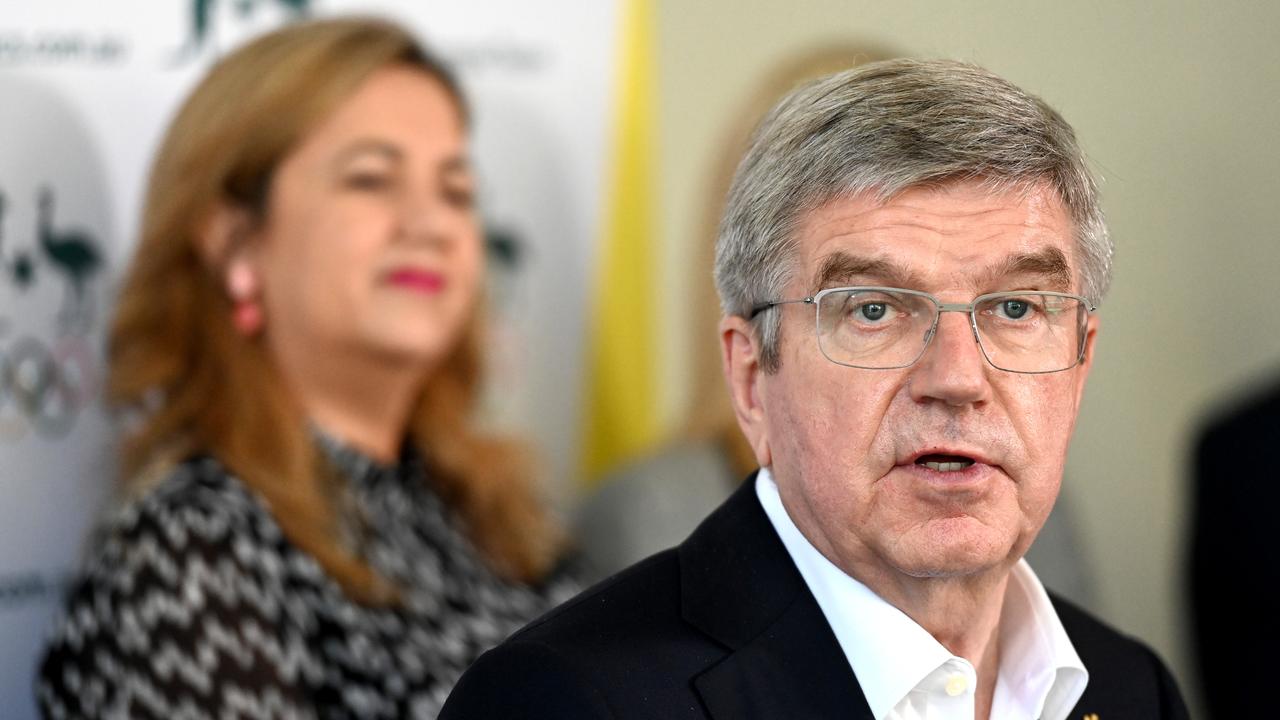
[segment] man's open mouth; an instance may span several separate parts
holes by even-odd
[[[926,454],[916,459],[914,464],[923,466],[936,471],[945,472],[952,472],[962,470],[973,465],[975,461],[971,458],[962,456],[941,454]]]

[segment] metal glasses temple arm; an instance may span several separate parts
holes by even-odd
[[[753,319],[760,313],[775,306],[787,304],[813,304],[815,301],[815,296],[810,296],[800,299],[768,301],[759,304],[752,307],[750,314],[747,319]]]

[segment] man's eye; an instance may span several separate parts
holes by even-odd
[[[1008,299],[999,303],[997,307],[1000,315],[1008,319],[1017,320],[1023,319],[1029,315],[1033,314],[1034,309],[1031,303],[1025,300],[1017,299]]]
[[[851,322],[865,326],[877,326],[891,323],[898,319],[902,312],[901,308],[894,303],[883,300],[862,300],[852,299],[846,307],[847,316]]]
[[[889,311],[888,307],[883,303],[864,303],[857,307],[856,312],[859,318],[870,321],[878,321],[883,319]]]

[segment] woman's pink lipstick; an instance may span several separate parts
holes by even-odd
[[[441,273],[427,270],[408,268],[402,268],[390,272],[387,276],[387,282],[393,285],[407,289],[430,294],[440,293],[447,285],[447,280]]]

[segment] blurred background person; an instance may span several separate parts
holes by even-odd
[[[481,375],[483,247],[468,149],[466,105],[450,73],[400,27],[377,20],[337,19],[297,25],[265,35],[221,60],[190,95],[167,132],[152,170],[138,249],[122,289],[109,339],[109,399],[131,417],[124,460],[125,500],[104,525],[40,669],[37,699],[49,717],[433,717],[457,676],[478,654],[576,588],[571,579],[554,570],[561,538],[540,504],[519,446],[479,434],[471,417]]]
[[[809,48],[789,56],[761,75],[745,105],[724,134],[723,147],[706,197],[701,246],[689,252],[693,274],[692,353],[689,364],[695,378],[686,427],[661,448],[602,477],[599,488],[586,499],[575,515],[575,533],[588,574],[595,580],[681,542],[757,468],[755,455],[740,430],[723,380],[717,334],[721,311],[714,285],[706,281],[712,274],[717,227],[738,160],[742,157],[755,125],[779,99],[803,83],[866,63],[889,59],[900,54],[876,45],[838,43]],[[1079,539],[1067,482],[1027,558],[1044,584],[1087,608],[1096,609],[1090,565]]]
[[[1280,569],[1275,562],[1274,511],[1280,504],[1280,487],[1270,457],[1280,446],[1280,382],[1273,381],[1272,387],[1249,393],[1249,398],[1216,415],[1203,427],[1195,447],[1191,499],[1189,590],[1195,657],[1210,718],[1269,717],[1269,653],[1280,641],[1280,621],[1276,620],[1273,584]]]

